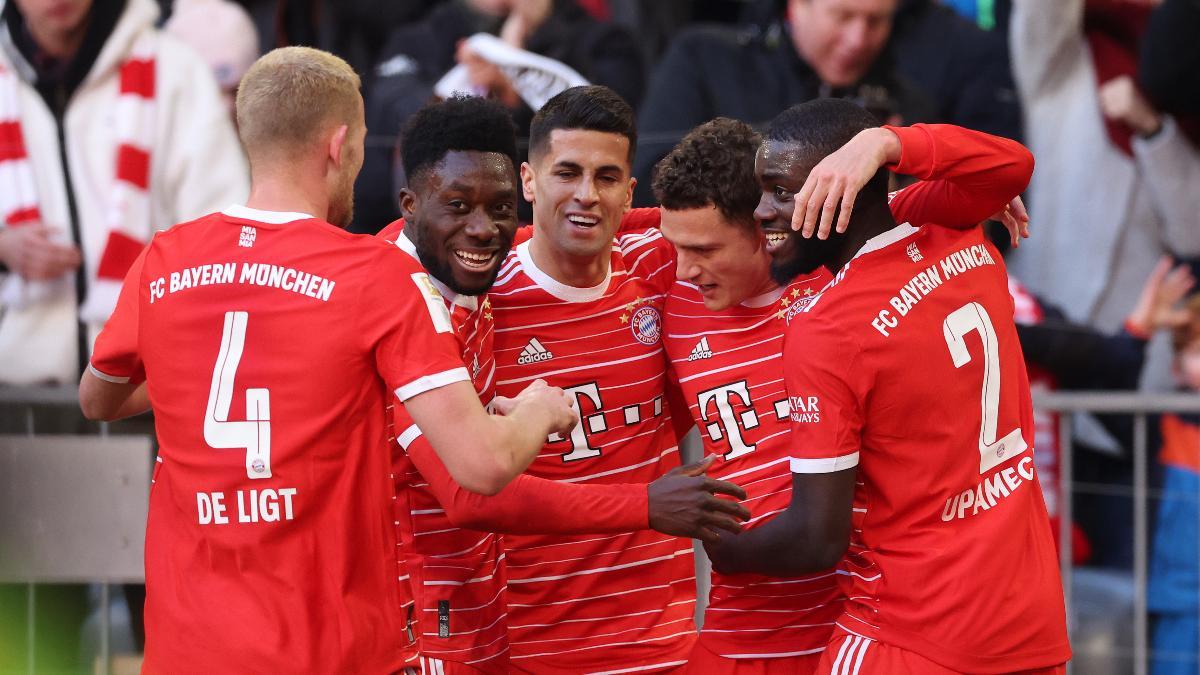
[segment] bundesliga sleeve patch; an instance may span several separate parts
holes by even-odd
[[[443,297],[431,281],[426,273],[413,273],[411,276],[415,284],[424,297],[427,309],[437,333],[448,333],[452,332],[451,318]]]

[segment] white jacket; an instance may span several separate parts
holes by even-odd
[[[116,137],[115,104],[118,95],[119,69],[138,38],[149,31],[158,42],[156,58],[156,118],[150,169],[151,223],[142,237],[148,242],[153,232],[245,200],[249,187],[248,168],[213,75],[200,57],[178,41],[154,29],[159,11],[155,0],[130,0],[89,72],[73,94],[64,115],[67,162],[79,220],[83,258],[88,280],[93,278],[108,232],[104,211],[114,182]],[[0,306],[0,384],[73,383],[80,377],[77,349],[77,304],[73,282],[67,282],[68,291],[52,299],[21,310]],[[69,207],[54,115],[30,83],[33,72],[13,45],[7,26],[0,26],[0,62],[21,75],[20,98],[21,127],[32,164],[43,224],[60,231],[61,242],[71,242]],[[93,343],[99,324],[89,329],[88,344]]]
[[[1200,154],[1169,117],[1164,119],[1164,129],[1152,139],[1133,139],[1133,158],[1124,154],[1109,140],[1099,102],[1095,69],[1083,30],[1084,0],[1015,0],[1010,31],[1013,72],[1026,116],[1026,135],[1037,164],[1030,187],[1030,214],[1034,237],[1011,254],[1009,267],[1021,282],[1075,319],[1109,333],[1117,331],[1133,307],[1144,284],[1159,257],[1167,252],[1182,257],[1200,256]],[[1143,383],[1152,389],[1170,385],[1168,339],[1161,335],[1151,345]]]

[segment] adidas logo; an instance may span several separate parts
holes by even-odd
[[[553,358],[553,353],[546,349],[537,338],[532,338],[523,349],[517,360],[517,364],[526,365],[549,360]]]
[[[713,354],[709,347],[709,344],[705,335],[695,346],[687,359],[689,362],[698,360],[711,358]]]

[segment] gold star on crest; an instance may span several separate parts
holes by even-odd
[[[777,318],[783,320],[781,319],[785,319],[787,313],[786,310],[780,310],[777,314]]]
[[[628,323],[630,317],[629,314],[623,314],[619,317],[622,324],[624,324]]]
[[[803,293],[806,296],[810,296],[814,294],[814,292],[812,288],[806,288]]]
[[[801,293],[799,289],[793,288],[791,292],[792,297],[795,298],[799,297]]]

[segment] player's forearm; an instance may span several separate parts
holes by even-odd
[[[79,387],[79,400],[81,409],[87,419],[99,421],[114,421],[146,412],[150,409],[149,398],[144,384],[108,382],[94,375],[91,371],[87,369],[82,376]]]
[[[486,496],[464,489],[451,476],[422,434],[410,439],[404,438],[406,452],[435,496],[453,525],[475,530],[517,534],[550,534],[628,532],[648,528],[648,493],[646,484],[582,485],[544,479],[522,473],[495,495]],[[408,424],[402,420],[398,425],[407,428]]]
[[[450,505],[443,504],[451,521],[459,527],[510,534],[575,534],[628,532],[648,528],[647,490],[645,484],[589,485],[571,484],[522,474],[495,496],[487,497],[460,491]]]
[[[753,573],[775,576],[794,576],[812,573],[832,567],[842,558],[848,541],[815,536],[807,531],[801,519],[790,513],[790,509],[762,526],[735,536],[724,537],[719,546],[706,547],[715,570],[724,574]]]
[[[520,402],[502,416],[492,414],[488,418],[491,433],[483,436],[491,447],[494,455],[500,458],[504,470],[508,477],[505,484],[516,478],[535,459],[553,431],[554,418],[551,412],[531,402]]]
[[[901,156],[891,167],[893,171],[926,180],[945,180],[964,187],[985,187],[994,192],[1005,192],[1008,200],[1026,187],[1032,175],[1034,164],[1032,154],[1017,141],[949,124],[916,124],[908,127],[885,127],[897,135],[902,149]]]
[[[918,223],[933,223],[954,227],[970,227],[1000,211],[1027,186],[1033,172],[1033,158],[1027,149],[1015,141],[951,125],[920,125],[909,127],[887,128],[897,135],[903,147],[901,159],[889,166],[894,172],[920,177],[923,182],[901,191],[892,198],[890,205],[896,220]]]

